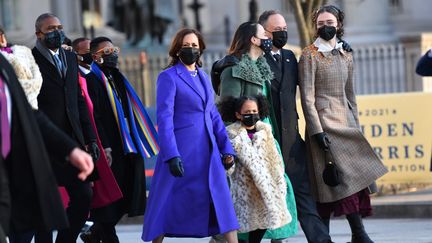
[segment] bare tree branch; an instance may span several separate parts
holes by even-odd
[[[293,9],[296,20],[300,41],[300,45],[302,48],[312,43],[315,33],[314,26],[312,22],[313,11],[314,11],[324,4],[326,4],[328,0],[287,0],[290,4]]]

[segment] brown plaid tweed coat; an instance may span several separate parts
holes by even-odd
[[[351,195],[369,186],[377,179],[385,174],[387,170],[364,137],[360,130],[356,100],[353,87],[353,61],[352,54],[340,50],[334,55],[330,52],[318,52],[318,48],[312,44],[304,49],[300,59],[299,68],[301,98],[306,124],[306,141],[308,150],[311,186],[312,193],[319,202],[333,202]],[[326,132],[331,142],[331,149],[336,163],[341,174],[341,184],[335,187],[329,187],[323,182],[322,175],[324,168],[325,155],[311,136],[321,132]]]

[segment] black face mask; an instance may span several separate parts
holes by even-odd
[[[195,63],[199,59],[200,55],[200,51],[198,48],[190,47],[184,47],[180,49],[178,56],[182,63],[186,65],[191,65]]]
[[[288,35],[287,36],[287,31],[274,31],[276,32],[272,32],[273,38],[273,44],[276,48],[281,49],[287,43],[287,39]]]
[[[319,36],[320,37],[326,41],[328,41],[332,39],[335,35],[337,31],[336,28],[337,27],[331,26],[323,25],[325,26],[320,27],[317,32]]]
[[[245,126],[250,127],[255,125],[260,119],[259,114],[242,114],[242,121],[241,121]]]
[[[91,53],[85,53],[87,54],[83,54],[79,55],[83,58],[82,59],[81,61],[86,64],[91,65],[91,64],[93,61]]]
[[[61,30],[56,30],[51,32],[45,33],[43,33],[45,37],[43,40],[47,48],[52,49],[56,49],[60,48],[63,42],[64,42],[65,36],[64,32]]]
[[[118,55],[114,53],[111,53],[111,54],[103,56],[103,64],[102,62],[103,67],[109,68],[116,69],[118,64]]]
[[[261,40],[260,49],[261,49],[266,53],[267,53],[271,52],[273,44],[272,40],[270,39],[259,39]]]

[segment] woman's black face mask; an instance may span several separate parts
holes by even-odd
[[[197,62],[200,56],[200,51],[198,48],[190,47],[185,47],[181,48],[178,54],[178,56],[181,62],[186,65],[191,65]]]
[[[336,27],[332,26],[323,25],[325,26],[320,27],[317,32],[319,36],[320,37],[326,41],[328,41],[332,39],[336,34],[336,33],[337,32]]]

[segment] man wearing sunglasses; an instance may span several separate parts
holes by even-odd
[[[36,45],[32,50],[33,55],[42,75],[43,81],[41,90],[38,99],[39,109],[45,113],[61,130],[74,139],[81,147],[86,149],[93,157],[93,161],[97,161],[99,155],[99,151],[97,147],[95,135],[92,129],[88,114],[88,110],[78,85],[78,68],[76,55],[72,52],[65,50],[61,47],[65,37],[61,23],[58,17],[49,13],[39,15],[35,23],[35,33],[37,37]],[[60,186],[64,186],[69,195],[70,201],[67,210],[67,214],[70,225],[68,229],[59,231],[55,242],[62,243],[76,242],[79,233],[87,218],[92,197],[92,189],[89,181],[81,181],[76,178],[77,170],[71,166],[53,166],[57,181]],[[40,237],[45,241],[50,241],[50,232],[37,233],[37,238]],[[53,158],[53,160],[63,161],[65,158]]]

